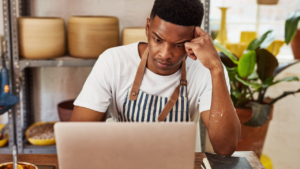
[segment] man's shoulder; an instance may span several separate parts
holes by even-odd
[[[99,56],[101,57],[103,55],[109,55],[109,57],[111,57],[116,58],[114,57],[120,58],[133,57],[137,52],[137,43],[133,43],[131,44],[125,45],[114,47],[108,49]]]

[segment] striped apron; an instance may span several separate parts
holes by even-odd
[[[187,95],[187,87],[186,74],[185,59],[183,60],[181,68],[181,79],[179,84],[174,91],[170,98],[166,97],[157,96],[148,94],[144,92],[139,89],[144,73],[147,61],[148,55],[148,47],[144,53],[141,61],[139,65],[133,85],[128,91],[123,106],[123,111],[119,112],[118,121],[127,122],[155,122],[159,121],[172,122],[186,122],[190,121],[189,110],[189,105]]]

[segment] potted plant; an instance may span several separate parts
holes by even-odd
[[[285,23],[285,41],[287,45],[291,42],[291,47],[293,51],[294,57],[296,59],[300,59],[300,47],[299,49],[300,43],[300,30],[299,28],[297,29],[299,21],[300,21],[300,10],[293,11],[295,12],[290,13]]]
[[[221,50],[220,56],[223,63],[227,69],[230,81],[231,89],[231,98],[236,109],[237,114],[241,122],[241,137],[237,147],[237,151],[254,151],[260,158],[269,123],[272,117],[273,104],[277,101],[289,95],[300,92],[300,89],[296,91],[287,91],[276,98],[269,100],[265,98],[265,94],[268,88],[278,83],[282,82],[299,81],[298,77],[294,76],[284,78],[279,80],[275,80],[276,75],[280,72],[296,62],[283,66],[279,66],[278,62],[275,56],[266,49],[275,39],[275,35],[272,31],[268,31],[263,36],[252,41],[239,59],[228,50],[216,41],[214,41],[215,46]]]

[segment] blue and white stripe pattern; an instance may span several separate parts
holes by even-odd
[[[138,92],[137,100],[133,101],[129,100],[129,96],[131,89],[131,87],[128,91],[127,96],[123,105],[123,110],[119,114],[118,120],[124,122],[157,122],[159,114],[161,113],[166,103],[168,102],[169,98],[152,95],[146,93],[140,90]],[[187,87],[182,85],[180,87],[180,94],[178,99],[176,103],[170,112],[164,122],[187,122],[190,120],[189,113],[189,107],[187,95]]]

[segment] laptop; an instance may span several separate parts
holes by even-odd
[[[185,123],[111,123],[89,122],[59,122],[54,125],[57,148],[58,161],[60,169],[100,168],[107,169],[194,169],[195,151],[196,129],[196,124],[191,122]]]

